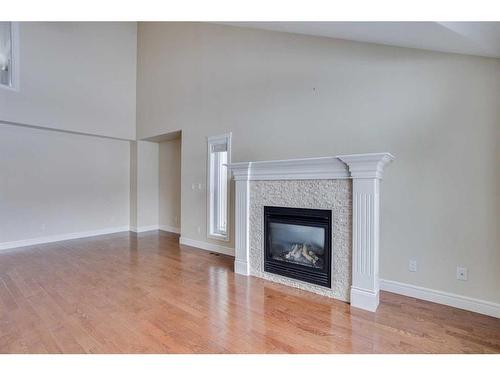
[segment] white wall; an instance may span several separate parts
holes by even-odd
[[[232,132],[233,162],[389,151],[397,157],[387,169],[382,186],[381,249],[381,274],[384,278],[492,301],[500,302],[500,232],[497,227],[500,220],[500,156],[498,145],[500,122],[500,60],[425,51],[209,24],[163,23],[139,23],[138,30],[137,132],[140,139],[182,129],[182,236],[206,242],[206,190],[191,190],[191,183],[206,183],[206,136]],[[456,265],[469,267],[469,280],[465,282],[455,280]],[[407,272],[410,257],[418,260],[418,273]]]
[[[67,235],[129,228],[130,146],[128,141],[109,139],[100,136],[135,140],[136,56],[136,23],[96,23],[72,22],[68,23],[21,23],[19,29],[19,91],[0,88],[0,247],[8,242]]]
[[[160,228],[171,231],[180,229],[181,207],[181,139],[176,139],[159,143],[159,218]]]
[[[106,22],[70,22],[66,23],[36,22],[20,23],[19,64],[19,84],[20,88],[19,92],[0,88],[0,121],[127,139],[135,139],[136,63],[136,23]]]
[[[3,243],[73,233],[119,229],[127,228],[129,224],[129,142],[125,141],[8,125],[0,123],[0,248]]]

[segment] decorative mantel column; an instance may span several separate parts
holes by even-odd
[[[351,306],[375,312],[379,303],[379,232],[380,198],[379,190],[384,166],[395,158],[389,153],[378,153],[376,154],[346,155],[337,157],[348,165],[353,184],[353,223],[352,228],[353,232],[352,271],[352,283],[350,296]]]
[[[231,165],[231,169],[235,183],[235,221],[236,225],[235,232],[235,260],[234,267],[235,273],[243,275],[250,275],[249,250],[249,200],[250,196],[249,185],[249,181],[250,163],[236,163]]]

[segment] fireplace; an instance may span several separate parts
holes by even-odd
[[[317,158],[242,162],[229,164],[235,183],[235,274],[259,277],[293,287],[349,302],[354,307],[375,312],[379,303],[379,271],[380,189],[385,166],[395,158],[389,152],[321,157]],[[323,229],[323,246],[318,246],[323,252],[312,250],[323,262],[301,264],[296,245],[308,245],[311,237],[321,237],[308,227]],[[316,208],[309,210],[283,208],[276,207],[301,207]],[[331,251],[334,242],[335,252]],[[282,226],[275,224],[290,224]]]
[[[331,210],[317,209],[293,208],[264,206],[264,232],[265,244],[264,271],[327,287],[331,287]]]

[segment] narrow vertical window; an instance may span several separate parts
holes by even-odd
[[[16,68],[17,48],[17,24],[12,22],[0,22],[0,87],[14,88],[17,82],[15,72]]]
[[[209,137],[208,140],[208,230],[209,237],[224,240],[228,240],[228,216],[229,188],[229,180],[227,164],[230,163],[230,146],[231,134],[220,135],[222,136]]]
[[[11,87],[12,81],[12,31],[11,22],[0,22],[0,84],[4,86]]]

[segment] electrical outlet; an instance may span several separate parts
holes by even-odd
[[[193,190],[195,190],[196,186],[195,183],[192,183],[191,188]]]
[[[198,226],[197,229],[198,234],[201,234],[201,227]]]
[[[413,259],[409,260],[409,265],[408,267],[410,272],[417,272],[417,261]]]
[[[202,184],[200,183],[198,183],[198,189],[201,190],[202,190]]]
[[[466,267],[458,266],[457,265],[456,274],[456,279],[458,280],[467,281],[468,275],[468,271]]]

